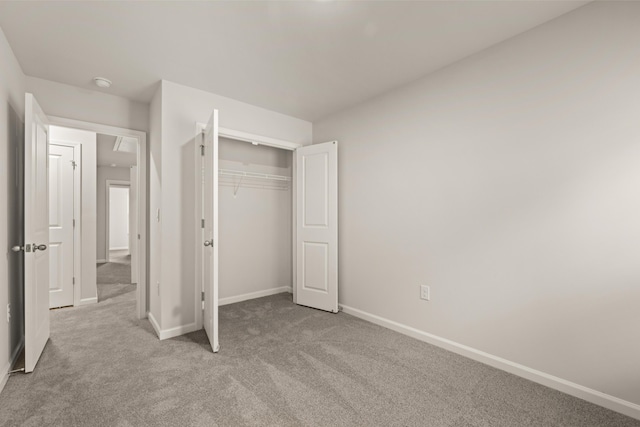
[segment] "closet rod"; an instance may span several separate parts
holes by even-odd
[[[291,177],[280,175],[267,174],[227,169],[219,169],[219,175],[226,176],[240,177],[254,179],[263,179],[277,181],[291,181]]]
[[[289,187],[280,185],[272,184],[273,185],[265,184],[262,185],[258,184],[248,184],[246,183],[239,186],[237,184],[229,182],[219,182],[219,186],[232,187],[234,190],[234,195],[236,195],[238,191],[239,187],[246,188],[260,189],[271,190],[278,190],[285,191],[289,190]]]

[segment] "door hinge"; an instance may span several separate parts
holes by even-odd
[[[205,226],[205,219],[201,219],[201,228],[203,228],[204,230]]]
[[[75,285],[75,277],[73,277],[72,280],[72,284]]]
[[[76,221],[77,220],[73,219],[73,228],[77,227],[76,226]]]
[[[203,290],[201,293],[201,301],[205,301],[205,293]]]
[[[138,240],[142,239],[141,238],[141,236],[139,233],[137,236]]]
[[[201,156],[204,156],[205,154],[205,147],[204,145],[200,145]]]
[[[71,163],[74,170],[76,169],[77,163],[73,160],[72,159]]]

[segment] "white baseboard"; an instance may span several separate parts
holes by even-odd
[[[289,286],[283,286],[281,287],[268,289],[240,295],[236,296],[223,298],[219,299],[218,305],[221,306],[240,302],[252,299],[264,297],[274,295],[280,293],[287,292],[292,293],[292,288]]]
[[[202,328],[198,328],[196,323],[190,323],[192,324],[183,325],[176,327],[164,330],[160,330],[159,337],[160,340],[163,340],[183,335],[192,332]]]
[[[121,250],[127,250],[130,248],[127,246],[125,247],[115,247],[109,248],[110,251]]]
[[[148,311],[147,316],[157,336],[160,338],[161,332],[160,327],[154,316],[153,316],[151,312],[149,312]]]
[[[24,340],[23,338],[17,347],[14,350],[8,362],[1,372],[2,372],[2,378],[0,378],[0,391],[1,393],[8,381],[10,375],[9,372],[12,366],[14,366],[24,346]]]
[[[422,341],[445,349],[496,368],[513,374],[606,408],[640,420],[640,405],[627,401],[546,373],[528,367],[444,338],[363,311],[340,304],[343,312]]]
[[[147,316],[151,324],[159,339],[163,340],[186,334],[197,330],[202,328],[198,328],[196,323],[192,323],[187,325],[183,325],[176,327],[164,330],[161,329],[157,321],[150,311],[149,313],[148,311]]]
[[[90,297],[92,298],[87,298],[81,299],[78,305],[81,306],[85,305],[94,304],[98,302],[98,301],[97,297]]]

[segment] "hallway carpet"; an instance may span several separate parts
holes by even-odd
[[[294,305],[288,293],[220,307],[220,353],[213,354],[203,331],[163,341],[157,339],[148,321],[135,319],[135,292],[126,292],[94,305],[51,311],[51,337],[33,374],[13,374],[0,397],[0,426],[431,426],[616,426],[640,426],[637,421],[498,370],[341,313],[332,314]]]
[[[97,263],[97,291],[98,301],[101,302],[113,297],[119,295],[135,290],[135,285],[131,285],[131,257],[127,251],[111,251],[109,257],[110,261],[105,263]]]

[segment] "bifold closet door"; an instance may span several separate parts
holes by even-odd
[[[217,352],[219,348],[218,335],[218,278],[219,274],[218,265],[219,252],[218,245],[218,111],[214,110],[204,131],[203,140],[203,155],[204,179],[203,200],[204,224],[202,253],[203,269],[203,289],[204,293],[203,312],[203,324],[213,351]]]
[[[338,214],[337,141],[302,147],[296,150],[296,264],[296,303],[302,305],[336,313],[338,312]]]

